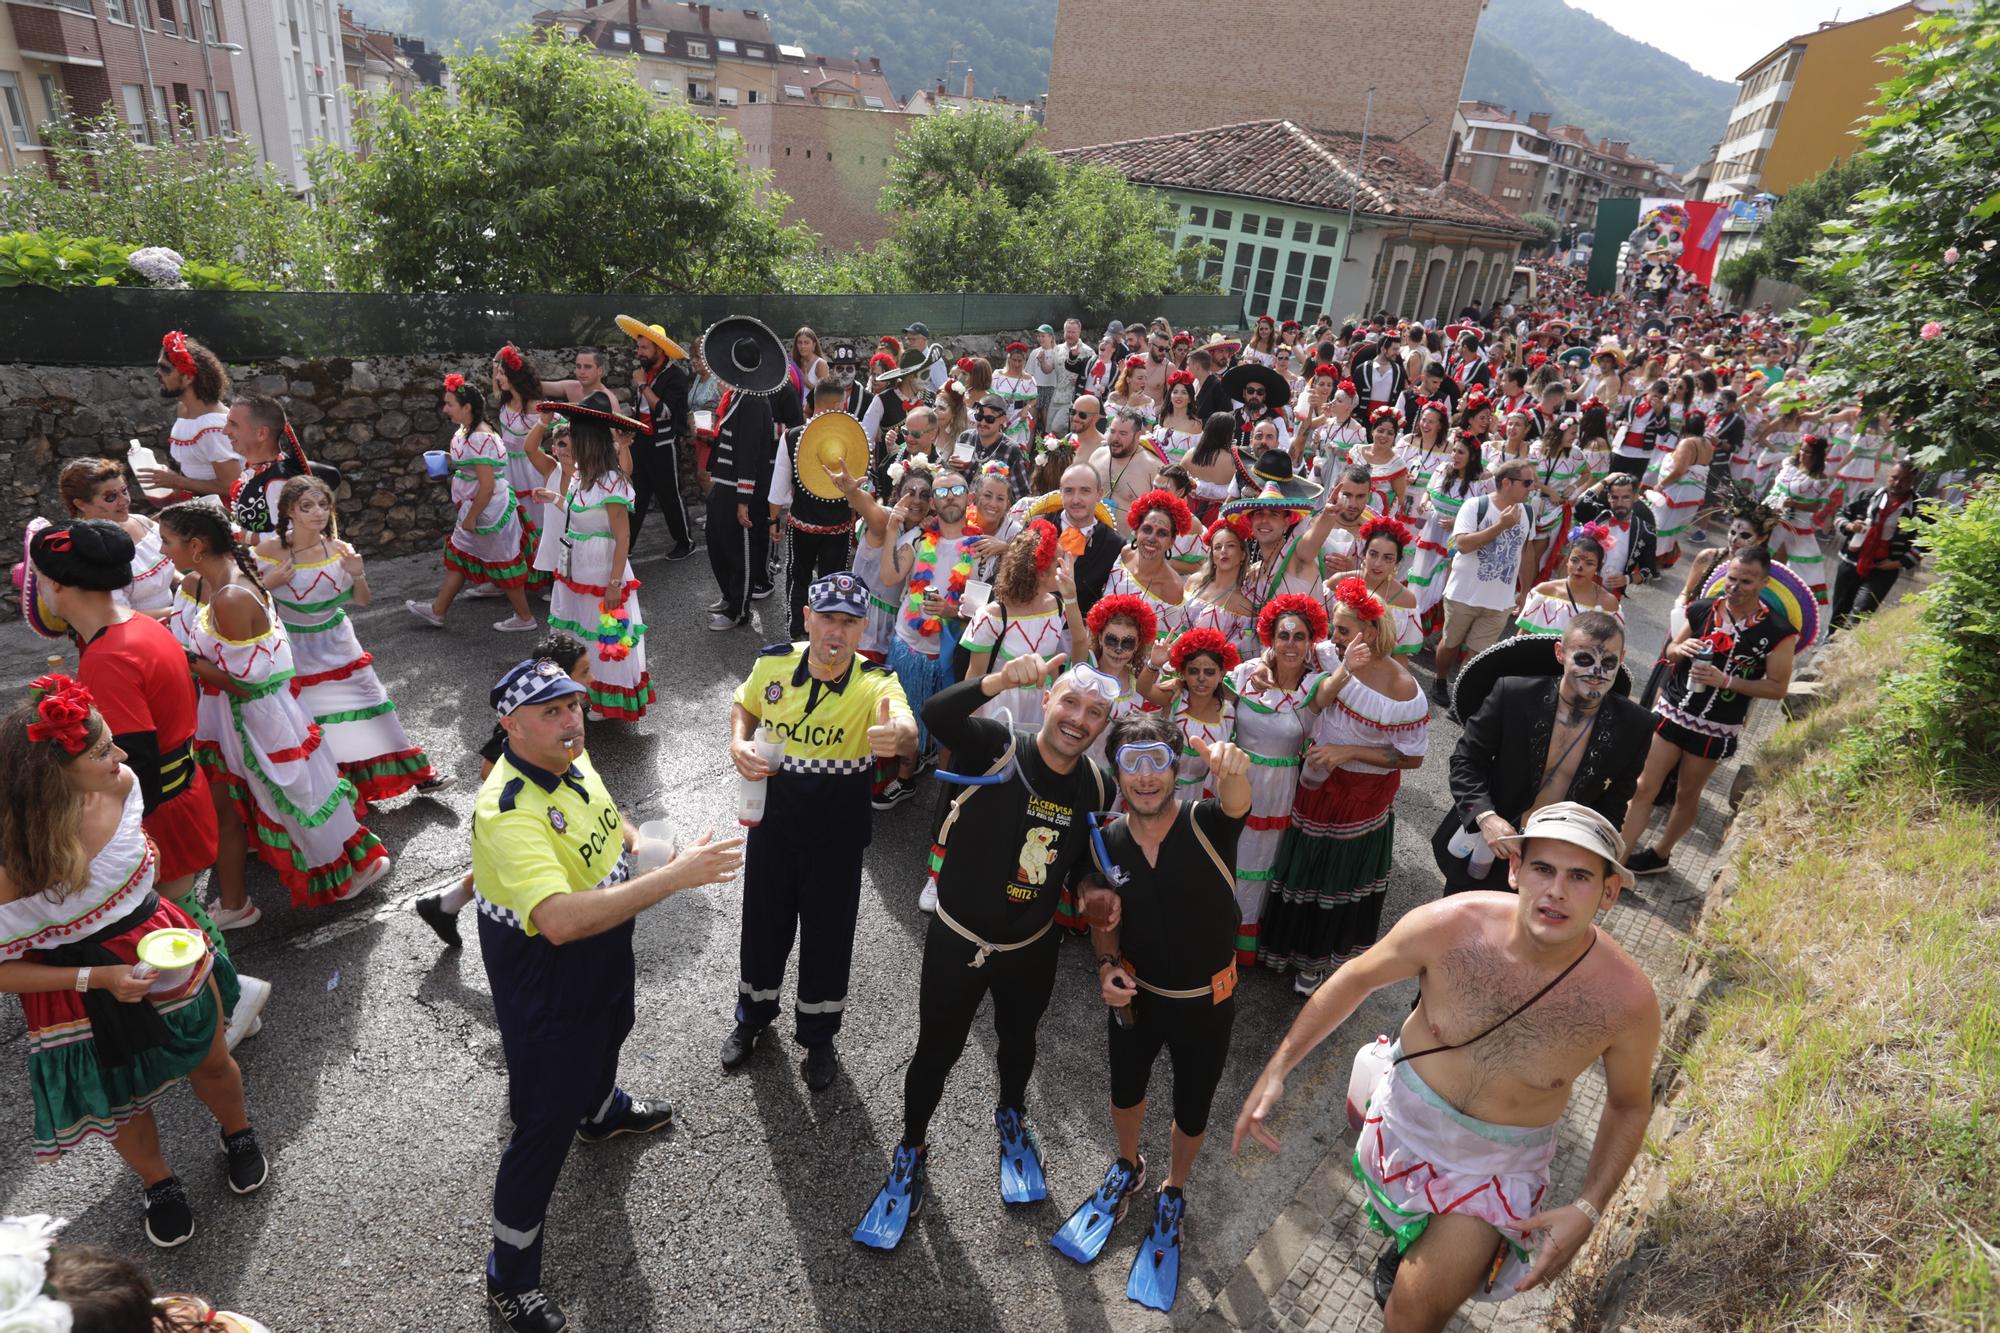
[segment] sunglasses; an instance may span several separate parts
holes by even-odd
[[[933,494],[942,497],[963,497],[969,493],[969,488],[965,483],[935,488]]]
[[[1119,770],[1124,773],[1133,774],[1144,771],[1153,772],[1165,772],[1174,766],[1176,758],[1170,746],[1161,742],[1133,743],[1120,747],[1114,758]]]
[[[999,421],[1004,419],[1005,413],[996,411],[981,411],[974,414],[975,419],[982,421]]]
[[[1580,649],[1570,653],[1567,660],[1572,667],[1582,672],[1609,675],[1615,673],[1621,659],[1618,653],[1602,653],[1587,649]]]

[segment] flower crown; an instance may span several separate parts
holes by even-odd
[[[1369,426],[1371,430],[1383,420],[1400,420],[1400,411],[1392,405],[1384,404],[1372,409],[1369,415]]]
[[[1102,597],[1094,604],[1087,617],[1087,626],[1093,635],[1099,635],[1113,618],[1126,618],[1132,620],[1137,628],[1139,643],[1137,651],[1142,654],[1148,651],[1157,634],[1158,622],[1154,609],[1142,598],[1133,594],[1115,594]]]
[[[1186,663],[1193,656],[1204,654],[1214,657],[1226,674],[1240,664],[1240,654],[1237,648],[1221,631],[1209,626],[1198,626],[1184,631],[1175,641],[1169,655],[1170,666],[1177,672],[1183,671]]]
[[[1053,563],[1057,554],[1059,538],[1055,526],[1044,519],[1034,519],[1028,526],[1027,531],[1033,533],[1037,540],[1034,565],[1038,573],[1047,570]]]
[[[1317,641],[1327,637],[1327,611],[1318,598],[1301,593],[1284,593],[1270,600],[1262,609],[1257,619],[1257,633],[1259,641],[1268,647],[1272,644],[1278,620],[1288,615],[1295,615],[1306,621],[1312,640]]]
[[[179,374],[192,377],[197,373],[197,365],[188,347],[188,341],[184,333],[176,330],[168,332],[162,339],[163,352]]]
[[[909,455],[906,459],[890,463],[885,470],[892,484],[899,484],[908,471],[913,468],[927,474],[932,470],[930,459],[924,454]]]
[[[1176,369],[1168,374],[1166,381],[1167,387],[1184,386],[1192,387],[1196,379],[1191,372],[1180,369]]]
[[[1157,510],[1169,515],[1174,534],[1178,536],[1186,534],[1193,527],[1193,517],[1187,505],[1177,496],[1165,490],[1156,489],[1143,494],[1132,502],[1127,515],[1127,527],[1135,534],[1148,514]]]
[[[83,752],[88,743],[88,722],[93,706],[93,698],[88,688],[75,679],[59,674],[46,674],[32,682],[38,719],[28,724],[26,729],[30,741],[39,743],[54,740],[68,755],[75,756]]]
[[[524,360],[516,347],[510,343],[503,346],[498,353],[498,359],[504,368],[510,372],[518,372],[523,368]]]
[[[1227,531],[1236,536],[1241,543],[1247,547],[1253,538],[1247,516],[1241,513],[1236,513],[1212,522],[1205,530],[1203,536],[1203,546],[1211,546],[1218,531]]]
[[[1405,551],[1415,540],[1415,533],[1405,524],[1394,516],[1379,515],[1366,521],[1358,531],[1364,546],[1378,536],[1389,536]]]
[[[1364,622],[1374,623],[1381,619],[1386,609],[1381,599],[1369,591],[1365,579],[1352,576],[1341,580],[1335,587],[1334,596],[1339,605]]]
[[[1566,535],[1566,541],[1573,543],[1582,539],[1589,539],[1603,546],[1608,542],[1611,534],[1609,526],[1601,523],[1584,523],[1571,528]]]

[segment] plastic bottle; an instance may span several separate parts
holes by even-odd
[[[163,466],[151,449],[136,438],[131,438],[128,442],[127,460],[135,475],[146,470],[160,470]],[[169,490],[142,487],[145,497],[154,504],[162,503],[173,493]]]
[[[1379,1035],[1373,1042],[1356,1050],[1346,1097],[1346,1114],[1351,1128],[1358,1132],[1362,1127],[1367,1105],[1381,1079],[1391,1068],[1392,1039],[1385,1035]]]
[[[767,779],[741,779],[742,787],[739,808],[739,824],[747,828],[758,827],[763,817],[767,795]],[[769,727],[760,727],[755,734],[753,743],[768,767],[775,771],[783,760],[784,740],[779,733]]]
[[[1491,866],[1494,859],[1493,851],[1483,835],[1477,829],[1467,830],[1461,825],[1454,832],[1448,843],[1448,850],[1454,857],[1469,858],[1469,870],[1473,876],[1483,877]]]

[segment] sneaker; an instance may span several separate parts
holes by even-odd
[[[938,902],[938,889],[935,879],[927,879],[918,899],[918,905],[921,911],[932,914],[936,913]]]
[[[808,1088],[814,1092],[822,1091],[832,1084],[839,1071],[840,1064],[831,1040],[809,1047],[803,1065],[803,1075]]]
[[[187,1242],[194,1234],[194,1218],[183,1187],[176,1177],[170,1176],[164,1181],[144,1189],[145,1207],[144,1231],[151,1243],[160,1248],[174,1248]]]
[[[621,1135],[643,1135],[670,1127],[673,1120],[673,1110],[665,1100],[632,1098],[628,1101],[626,1114],[614,1123],[601,1126],[587,1124],[579,1125],[576,1134],[578,1141],[588,1144],[602,1142]]]
[[[489,1303],[509,1333],[559,1333],[568,1328],[566,1316],[555,1300],[539,1288],[517,1293],[502,1293],[488,1289]]]
[[[1625,861],[1626,868],[1635,876],[1642,877],[1665,874],[1670,869],[1668,858],[1661,856],[1651,847],[1632,853]]]
[[[722,1066],[725,1071],[734,1070],[746,1062],[757,1046],[765,1029],[758,1025],[737,1023],[722,1045],[720,1053]]]
[[[1297,995],[1302,998],[1309,998],[1317,989],[1319,985],[1319,980],[1303,972],[1295,972],[1292,983],[1292,988]]]
[[[454,783],[454,776],[446,774],[435,774],[430,778],[419,782],[416,786],[417,791],[427,794],[433,794],[449,788]]]
[[[413,905],[416,913],[438,936],[448,949],[462,948],[462,939],[458,928],[456,915],[443,907],[441,894],[421,895]]]
[[[725,609],[710,615],[707,626],[709,630],[718,632],[730,630],[742,623],[742,619],[728,614]]]
[[[350,877],[346,885],[334,894],[335,901],[347,901],[356,897],[387,876],[393,866],[393,858],[385,855],[370,862],[358,873]]]
[[[878,811],[887,811],[907,800],[911,799],[916,793],[915,781],[899,777],[893,779],[871,798],[872,807]]]
[[[231,909],[218,905],[210,911],[210,918],[218,928],[225,931],[250,927],[259,923],[262,918],[261,910],[252,902],[247,900],[241,908]]]
[[[261,1030],[260,1013],[272,993],[272,983],[239,973],[238,979],[240,990],[239,999],[229,1016],[225,1031],[225,1045],[232,1052],[240,1042]]]
[[[241,1195],[252,1193],[262,1187],[268,1178],[268,1162],[261,1150],[253,1127],[235,1133],[222,1135],[222,1142],[226,1157],[226,1169],[228,1185],[232,1192]]]
[[[771,596],[775,589],[774,584],[767,583],[761,586],[753,587],[748,594],[751,601],[762,601]]]
[[[406,611],[436,627],[444,627],[446,619],[433,610],[431,604],[414,599],[405,600]]]
[[[525,617],[514,615],[505,620],[494,623],[493,627],[496,631],[504,633],[518,633],[531,632],[539,629],[539,622],[532,617]]]
[[[692,541],[679,543],[669,550],[664,557],[667,561],[676,562],[690,557],[696,552],[697,548]]]
[[[1441,707],[1448,711],[1452,705],[1452,699],[1449,679],[1442,677],[1435,677],[1431,693],[1432,699]]]
[[[468,588],[464,594],[467,598],[476,599],[496,599],[505,595],[497,585],[489,583],[478,583]]]
[[[708,605],[707,610],[712,613],[718,613],[723,612],[728,608],[727,598],[719,598]]]

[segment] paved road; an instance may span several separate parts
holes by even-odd
[[[738,904],[733,885],[686,893],[643,916],[638,930],[639,1012],[622,1075],[629,1089],[669,1094],[681,1115],[671,1135],[573,1152],[550,1216],[546,1275],[579,1330],[881,1328],[1162,1328],[1169,1322],[1125,1301],[1124,1280],[1144,1223],[1128,1217],[1095,1267],[1082,1270],[1047,1247],[1047,1236],[1098,1181],[1111,1154],[1102,1007],[1086,949],[1067,944],[1029,1098],[1046,1150],[1054,1198],[1043,1206],[1006,1211],[996,1197],[991,1030],[979,1025],[932,1128],[932,1199],[898,1254],[861,1252],[847,1234],[879,1184],[900,1129],[901,1075],[913,1043],[915,978],[925,917],[916,909],[927,821],[915,803],[879,820],[867,865],[840,1081],[817,1097],[805,1089],[791,1044],[768,1042],[739,1076],[724,1076],[715,1057],[733,1005]],[[399,858],[395,875],[357,905],[295,912],[266,871],[251,870],[265,922],[231,937],[239,967],[276,983],[263,1032],[238,1051],[274,1175],[261,1193],[239,1200],[224,1188],[212,1123],[184,1088],[161,1104],[162,1136],[198,1212],[195,1240],[167,1253],[143,1242],[137,1186],[107,1145],[94,1143],[47,1168],[32,1166],[27,1098],[0,1104],[0,1174],[8,1212],[47,1211],[74,1219],[67,1236],[134,1256],[163,1288],[199,1291],[266,1320],[277,1333],[393,1327],[448,1333],[489,1328],[480,1300],[493,1168],[507,1132],[501,1053],[475,935],[464,952],[443,953],[407,902],[462,873],[487,687],[529,644],[488,630],[504,603],[459,601],[444,632],[416,623],[400,603],[434,591],[437,561],[414,558],[373,567],[377,602],[355,620],[414,738],[461,781],[440,799],[402,800],[369,820]],[[711,635],[698,627],[713,593],[704,558],[666,566],[656,524],[640,561],[653,673],[665,700],[637,727],[593,723],[590,750],[627,811],[643,819],[663,810],[683,834],[732,822],[736,782],[723,749],[729,695],[761,644],[784,636],[775,602],[762,604],[763,629]],[[1345,1125],[1340,1106],[1350,1048],[1408,1008],[1405,993],[1368,1005],[1294,1083],[1280,1127],[1286,1151],[1231,1160],[1216,1142],[1192,1176],[1178,1327],[1194,1322]],[[1427,839],[1445,804],[1445,762],[1457,728],[1438,722],[1428,764],[1408,775],[1400,800],[1389,919],[1436,893]],[[1255,973],[1242,983],[1234,1048],[1215,1107],[1218,1140],[1296,1006],[1287,982]],[[0,643],[5,679],[18,686],[42,669],[48,647],[15,624]],[[1663,637],[1665,592],[1636,595],[1636,646],[1649,656]],[[6,1006],[0,1032],[15,1070],[26,1061],[17,1007]],[[1164,1165],[1168,1117],[1157,1099],[1144,1147]]]

